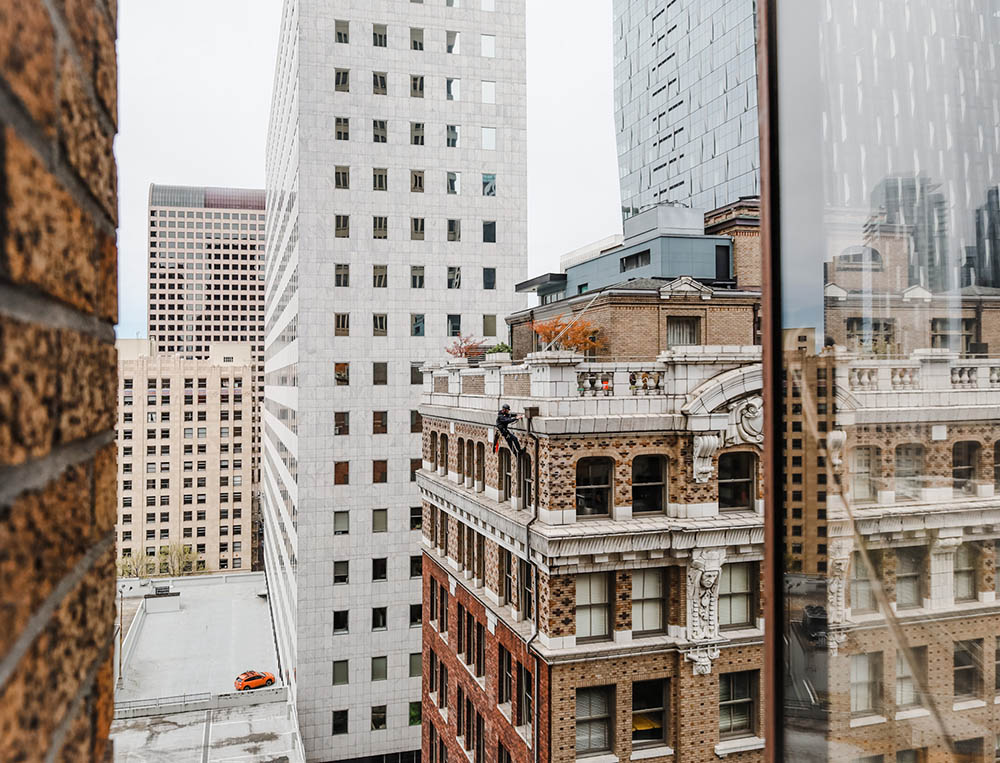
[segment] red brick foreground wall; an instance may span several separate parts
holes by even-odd
[[[0,749],[3,760],[102,760],[109,751],[107,740],[113,707],[116,456],[113,431],[116,402],[116,361],[113,326],[117,320],[116,167],[112,149],[117,117],[116,8],[113,0],[8,0],[0,5]]]

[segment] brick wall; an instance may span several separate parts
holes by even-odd
[[[0,632],[0,744],[5,760],[100,760],[109,752],[107,738],[113,707],[112,659],[115,633],[114,536],[117,467],[113,428],[116,414],[116,361],[113,326],[117,320],[116,169],[111,147],[116,128],[115,2],[12,0],[0,6],[0,514],[0,584],[3,617]]]

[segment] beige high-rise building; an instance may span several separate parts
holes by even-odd
[[[122,574],[129,575],[145,564],[147,574],[159,574],[251,568],[251,472],[253,400],[250,391],[253,369],[249,343],[210,343],[202,360],[155,352],[151,341],[139,339],[116,341],[119,361],[117,545]],[[127,558],[135,563],[130,570]]]
[[[262,566],[257,485],[259,478],[260,408],[263,386],[263,357],[265,198],[263,190],[150,184],[149,195],[148,236],[148,335],[155,351],[196,359],[208,359],[210,343],[245,342],[250,344],[254,371],[249,381],[255,406],[252,425],[252,462],[254,533],[254,569]]]

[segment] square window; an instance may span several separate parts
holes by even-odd
[[[371,730],[384,730],[387,726],[387,722],[386,718],[387,714],[387,705],[380,705],[371,707]]]
[[[334,535],[345,535],[349,533],[349,511],[334,511]]]
[[[420,337],[425,336],[424,315],[422,314],[411,314],[411,336]]]
[[[336,710],[332,712],[332,734],[335,735],[348,734],[348,712],[347,708],[342,710]]]
[[[373,47],[387,47],[387,28],[385,24],[373,24]]]
[[[387,580],[387,558],[376,558],[372,560],[372,581],[383,581]]]
[[[410,363],[410,385],[423,384],[423,373],[421,370],[422,362]]]
[[[335,331],[335,336],[349,336],[349,314],[345,313],[335,313],[334,317]]]
[[[348,584],[349,582],[349,561],[335,561],[333,568],[333,581],[335,585]]]
[[[350,189],[350,168],[347,166],[337,166],[335,169],[335,189]]]
[[[338,461],[334,463],[334,485],[349,485],[349,461]]]
[[[343,215],[339,214],[335,216],[335,237],[340,238],[348,238],[350,234],[350,219],[349,215]]]
[[[385,630],[387,627],[387,607],[376,607],[372,609],[372,630]]]
[[[386,362],[375,362],[373,365],[373,384],[377,386],[386,385],[388,375]]]
[[[416,578],[421,577],[422,573],[422,555],[410,555],[410,578]]]
[[[449,314],[447,317],[447,336],[452,337],[457,337],[461,336],[461,316],[456,314]]]
[[[410,28],[410,33],[411,49],[414,50],[420,51],[424,50],[424,40],[423,29],[419,28]]]
[[[387,657],[384,656],[371,657],[371,680],[376,681],[387,680]]]
[[[347,610],[334,611],[333,622],[333,630],[335,634],[346,633],[349,631],[349,611]]]
[[[373,460],[373,475],[372,480],[373,484],[382,484],[387,483],[387,460]]]
[[[343,20],[335,20],[335,39],[337,43],[348,44],[349,42],[349,21]]]
[[[339,69],[335,69],[335,91],[340,92],[349,92],[349,69]]]
[[[422,655],[419,651],[415,653],[410,653],[409,658],[409,677],[422,677]]]
[[[424,266],[411,266],[411,288],[424,288],[425,282]],[[422,383],[422,376],[419,383]]]
[[[349,287],[349,264],[339,264],[335,264],[335,287]]]
[[[335,435],[350,435],[350,414],[346,411],[342,412],[335,412],[334,416],[335,420]]]
[[[497,337],[497,327],[496,314],[491,315],[483,315],[483,333],[484,337]]]
[[[372,434],[386,434],[388,427],[388,411],[373,411],[373,425]]]
[[[411,240],[424,240],[425,236],[425,222],[424,218],[411,218],[411,227],[410,236]]]
[[[380,533],[387,532],[388,510],[384,508],[379,509],[374,509],[372,513],[373,517],[372,521],[374,533]]]
[[[409,607],[409,625],[412,627],[421,625],[422,619],[422,604],[411,604]]]
[[[349,683],[348,664],[348,660],[338,660],[333,662],[333,685],[345,685]]]
[[[349,118],[345,117],[335,117],[335,139],[345,141],[349,140]]]

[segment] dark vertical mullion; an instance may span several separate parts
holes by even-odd
[[[782,369],[780,251],[779,160],[776,16],[778,0],[760,0],[757,4],[757,67],[761,189],[763,393],[765,438],[763,451],[765,483],[764,533],[765,549],[763,583],[764,587],[765,653],[760,695],[764,712],[765,757],[771,763],[783,761],[784,742],[781,719],[784,709],[784,655],[783,545],[782,451],[783,437],[782,418],[783,402],[780,385]]]

